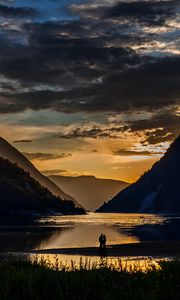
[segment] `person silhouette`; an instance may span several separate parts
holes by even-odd
[[[107,235],[103,234],[102,244],[102,248],[105,249],[106,247],[106,236]]]
[[[100,249],[105,249],[106,247],[106,235],[102,233],[101,234],[99,237],[99,241],[100,245],[99,244]]]
[[[99,237],[99,246],[101,250],[103,248],[103,244],[104,238],[103,239],[104,234],[102,232],[101,235]]]

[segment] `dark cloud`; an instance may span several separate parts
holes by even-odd
[[[28,7],[14,7],[0,4],[0,16],[14,18],[23,18],[35,16],[38,14],[38,11],[32,8]]]
[[[147,25],[155,25],[157,26],[162,25],[167,22],[168,18],[173,18],[176,13],[176,9],[178,5],[179,7],[179,2],[178,0],[162,1],[163,0],[159,1],[151,0],[153,1],[134,1],[118,3],[118,4],[112,7],[105,9],[105,17],[112,18],[116,18],[121,19],[119,18],[124,18],[129,21],[129,20],[133,21],[129,18],[131,18],[137,22],[141,23],[145,23]]]
[[[115,65],[111,73],[101,83],[88,87],[75,88],[68,91],[55,91],[49,90],[39,91],[8,95],[4,93],[2,97],[9,98],[8,105],[3,103],[0,107],[0,113],[9,112],[22,111],[28,108],[35,110],[45,109],[50,108],[54,110],[72,113],[77,111],[94,112],[104,111],[105,112],[118,112],[116,113],[126,112],[134,110],[140,110],[155,111],[160,108],[180,104],[180,57],[174,58],[166,58],[150,63],[146,63],[142,66],[122,72],[118,72]]]
[[[33,160],[49,160],[59,159],[66,158],[72,156],[72,154],[68,153],[55,154],[49,153],[40,153],[36,152],[38,153],[23,153],[28,159]]]
[[[171,129],[171,132],[168,128],[161,130],[158,129],[151,133],[146,134],[146,137],[143,143],[141,143],[145,145],[149,144],[154,145],[164,142],[172,142],[177,137],[180,132],[180,127],[179,129],[175,128]]]
[[[170,110],[166,109],[159,112],[157,112],[152,118],[145,120],[147,119],[141,120],[137,120],[133,122],[129,122],[129,129],[133,132],[144,131],[149,131],[150,132],[146,132],[144,141],[142,142],[145,144],[157,144],[163,142],[172,142],[180,133],[180,115],[178,114],[174,114],[173,110]]]
[[[132,121],[134,122],[129,122],[129,127],[134,131],[145,130],[149,129],[150,130],[162,128],[164,127],[164,124],[166,124],[166,128],[163,130],[168,129],[166,130],[176,127],[180,129],[180,124],[179,119],[180,121],[180,116],[177,112],[175,115],[174,110],[173,108],[171,109],[163,109],[154,114],[151,118],[147,119]]]
[[[145,111],[153,113],[153,119],[137,120],[128,123],[122,130],[136,131],[153,129],[156,133],[153,138],[147,135],[147,142],[154,143],[160,140],[160,134],[163,141],[177,134],[179,127],[179,115],[175,114],[175,109],[180,103],[180,56],[174,54],[172,49],[177,50],[178,36],[178,29],[167,23],[171,21],[178,21],[179,1],[150,1],[131,1],[114,3],[102,6],[97,3],[86,2],[83,6],[71,6],[70,11],[80,15],[78,20],[55,21],[43,22],[22,20],[14,30],[14,24],[8,21],[1,25],[0,43],[1,47],[0,64],[0,75],[7,79],[0,82],[0,113],[15,113],[31,109],[36,111],[46,109],[53,111],[69,113],[84,112],[89,114],[98,112],[119,113],[130,113],[136,111]],[[68,138],[78,137],[83,138],[87,137],[96,138],[116,137],[117,128],[108,129],[94,128],[87,130],[79,128],[61,137]],[[0,14],[6,14],[6,16],[27,16],[34,13],[30,8],[14,8],[10,6],[0,5]],[[164,26],[163,31],[152,32],[152,26]],[[164,109],[174,106],[174,111],[163,115]],[[160,52],[155,55],[150,52],[151,47]],[[165,44],[165,51],[169,51],[168,55],[162,51],[162,44]],[[166,129],[166,133],[158,132],[160,127]],[[138,51],[139,46],[143,52]],[[154,116],[155,111],[159,112]]]
[[[172,107],[171,109],[163,109],[152,114],[152,117],[140,119],[136,119],[136,118],[132,121],[126,121],[126,125],[123,125],[123,121],[114,121],[113,126],[105,126],[101,127],[97,126],[93,126],[89,130],[82,127],[78,127],[66,133],[56,135],[56,138],[72,139],[77,138],[90,138],[94,139],[98,138],[105,139],[103,138],[120,139],[121,133],[134,133],[138,135],[138,132],[144,132],[144,140],[142,140],[142,145],[146,145],[150,144],[154,145],[163,142],[172,142],[180,133],[180,116],[178,112],[174,113],[175,108]]]
[[[18,79],[31,87],[31,83],[45,83],[53,86],[53,84],[58,84],[66,88],[70,88],[82,85],[85,86],[96,82],[100,77],[110,73],[114,65],[118,68],[124,69],[126,64],[132,65],[136,64],[138,59],[134,51],[130,48],[118,47],[112,47],[110,48],[104,47],[103,42],[97,38],[83,38],[70,36],[64,37],[57,33],[64,30],[64,26],[60,24],[55,24],[49,23],[47,24],[33,24],[26,25],[26,30],[30,31],[29,38],[29,45],[16,45],[8,44],[7,39],[6,41],[2,40],[4,44],[3,51],[0,61],[1,73],[6,76],[14,79]],[[14,52],[13,57],[8,54]]]
[[[94,126],[90,129],[84,129],[79,127],[74,129],[69,132],[65,134],[59,134],[55,137],[67,139],[76,138],[94,138],[92,139],[101,138],[115,138],[113,139],[119,138],[119,135],[116,134],[124,130],[124,127],[108,128],[99,128]],[[97,152],[97,150],[92,150],[92,152]]]
[[[161,59],[137,55],[131,47],[130,40],[132,36],[121,29],[113,35],[113,26],[107,34],[107,25],[100,21],[98,23],[100,34],[93,25],[81,21],[63,22],[31,23],[23,25],[23,30],[28,34],[28,45],[22,45],[12,44],[4,41],[3,49],[0,60],[0,70],[3,75],[10,78],[21,82],[21,88],[19,88],[19,93],[13,95],[5,94],[0,95],[7,99],[8,104],[3,104],[0,108],[1,113],[21,111],[27,108],[31,108],[35,110],[52,108],[54,110],[66,112],[86,111],[90,112],[103,111],[115,111],[119,112],[131,109],[146,109],[169,105],[170,102],[175,103],[179,102],[179,69],[180,61],[179,57],[166,58]],[[163,5],[163,11],[168,8],[169,2],[165,1],[155,2],[153,1],[145,2],[138,2],[139,5],[137,9],[137,2],[119,3],[121,14],[125,17],[128,12],[133,16],[138,13],[140,16],[143,16],[142,10],[152,11],[158,13],[157,6]],[[45,84],[47,89],[33,90],[33,85]],[[125,46],[124,41],[125,37],[129,37],[130,47]],[[114,45],[116,33],[119,39],[119,43],[118,47]],[[140,34],[133,35],[135,44],[139,39]],[[23,87],[27,87],[31,91],[24,93],[23,91]],[[60,84],[59,90],[55,89],[54,84]],[[171,1],[173,8],[177,1]],[[101,33],[102,24],[105,26]],[[137,12],[139,8],[141,10],[141,14]],[[108,43],[113,45],[107,47]],[[118,7],[115,4],[114,9]],[[141,36],[142,40],[143,45],[143,36]],[[107,9],[113,9],[113,7]]]
[[[119,149],[121,150],[117,150],[113,152],[114,155],[123,156],[151,156],[157,154],[163,154],[160,152],[144,151],[138,151],[123,149]]]
[[[32,143],[33,141],[34,140],[25,139],[23,140],[15,140],[14,143]]]
[[[88,130],[84,130],[80,128],[77,128],[73,130],[66,134],[60,135],[58,135],[59,138],[63,138],[67,139],[72,138],[97,138],[98,136],[102,134],[102,130],[99,128],[95,128],[95,127],[93,128]]]

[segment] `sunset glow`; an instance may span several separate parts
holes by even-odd
[[[123,1],[89,0],[37,1],[13,0],[11,1],[0,1],[0,42],[2,46],[0,61],[0,114],[1,136],[6,139],[29,158],[36,167],[47,175],[55,174],[72,176],[83,175],[93,175],[100,178],[108,178],[134,182],[162,156],[170,144],[180,132],[179,112],[180,102],[180,84],[179,80],[180,58],[179,36],[180,32],[180,1]]]

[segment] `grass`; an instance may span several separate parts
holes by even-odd
[[[180,299],[180,261],[160,262],[160,268],[151,267],[145,272],[139,267],[132,269],[128,269],[119,262],[119,268],[112,265],[107,265],[105,262],[100,265],[98,264],[93,266],[86,262],[86,264],[80,261],[79,266],[73,265],[69,268],[56,260],[53,266],[46,260],[42,258],[39,262],[38,259],[31,261],[6,261],[0,263],[0,300],[29,300],[50,299],[83,300],[136,299]]]

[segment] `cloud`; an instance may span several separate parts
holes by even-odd
[[[159,112],[155,113],[150,119],[138,120],[137,120],[133,122],[129,122],[129,129],[133,132],[143,131],[145,132],[143,144],[157,144],[163,142],[172,142],[180,133],[180,116],[174,113],[175,109],[171,108],[173,109],[163,109]]]
[[[36,16],[38,12],[34,9],[29,7],[14,7],[0,4],[0,15],[4,17],[10,18],[14,17],[15,18],[25,18],[29,17]]]
[[[40,153],[36,152],[38,153],[23,153],[28,159],[33,160],[42,160],[40,161],[49,160],[53,160],[67,158],[72,156],[72,154],[70,153],[53,154],[51,153]]]
[[[163,142],[172,142],[178,136],[180,132],[180,128],[176,128],[176,127],[172,130],[171,128],[171,132],[168,128],[166,130],[166,128],[162,130],[158,129],[156,130],[152,133],[146,133],[146,136],[143,142],[144,145],[148,144],[155,145],[159,144]]]
[[[41,170],[41,174],[42,173],[46,176],[57,176],[55,175],[63,176],[72,177],[84,175],[82,173],[76,172],[69,170],[57,169],[53,169],[51,170]]]
[[[142,23],[144,23],[148,25],[154,25],[158,26],[163,24],[167,22],[168,18],[172,18],[176,12],[175,7],[176,9],[179,5],[179,1],[175,0],[166,1],[160,0],[162,1],[157,1],[151,0],[153,1],[134,1],[118,3],[118,4],[106,9],[105,12],[106,10],[105,16],[109,18],[120,18],[124,17],[128,22],[129,18],[131,18],[137,22]]]
[[[119,134],[123,132],[124,131],[124,127],[122,126],[121,128],[120,126],[114,127],[103,125],[101,126],[97,124],[97,126],[96,126],[89,124],[87,129],[87,125],[82,125],[81,129],[80,127],[79,127],[72,129],[72,128],[62,134],[57,134],[56,136],[57,138],[68,139],[85,138],[89,138],[93,139],[102,138],[102,139],[106,138],[110,138],[115,139],[119,138]],[[98,151],[94,149],[93,152],[97,152]]]
[[[71,113],[80,111],[89,112],[127,112],[133,110],[141,110],[154,111],[160,108],[180,104],[180,57],[174,58],[166,58],[150,63],[145,63],[141,66],[121,72],[117,71],[118,64],[114,65],[112,71],[108,75],[101,83],[90,86],[78,88],[74,88],[66,91],[57,91],[47,90],[22,93],[8,95],[7,93],[1,93],[1,97],[8,100],[0,105],[0,112],[2,113],[22,111],[28,108],[35,110],[46,109],[51,109],[62,112]],[[24,72],[21,64],[20,62],[21,68],[21,72]]]
[[[22,140],[18,140],[12,141],[15,143],[32,143],[33,141],[29,139],[24,139]]]
[[[55,169],[51,170],[42,170],[41,173],[42,173],[46,176],[59,175],[63,175],[67,173],[67,170],[59,169]]]
[[[179,131],[179,117],[175,113],[176,108],[180,103],[180,60],[178,43],[179,23],[179,1],[150,1],[109,1],[89,1],[82,4],[70,5],[69,10],[71,17],[67,20],[62,18],[46,21],[39,18],[29,19],[28,15],[35,13],[30,4],[25,7],[16,8],[11,5],[0,5],[0,13],[6,14],[5,21],[0,27],[1,32],[0,39],[1,46],[0,67],[0,114],[12,114],[25,111],[29,109],[34,111],[45,110],[68,113],[82,112],[89,115],[94,113],[121,114],[131,114],[135,111],[153,113],[153,119],[135,120],[131,122],[125,122],[124,128],[120,123],[121,130],[136,132],[142,130],[159,130],[159,127],[166,128],[166,133],[158,132],[152,137],[146,136],[146,141],[152,143],[173,138]],[[61,137],[67,138],[106,138],[119,136],[113,130],[97,127],[87,129],[79,128],[67,133],[62,133]],[[173,111],[163,115],[164,110],[173,107]],[[15,21],[16,16],[23,16],[22,20]]]
[[[68,139],[71,138],[97,138],[101,133],[102,135],[102,130],[99,128],[94,127],[94,128],[87,130],[89,129],[85,130],[81,129],[82,128],[77,128],[73,130],[66,134],[60,135],[57,137],[62,138]]]
[[[112,153],[117,156],[117,155],[120,156],[151,156],[157,154],[162,154],[162,152],[158,152],[144,151],[138,151],[123,149],[119,149],[121,150],[117,150]]]

